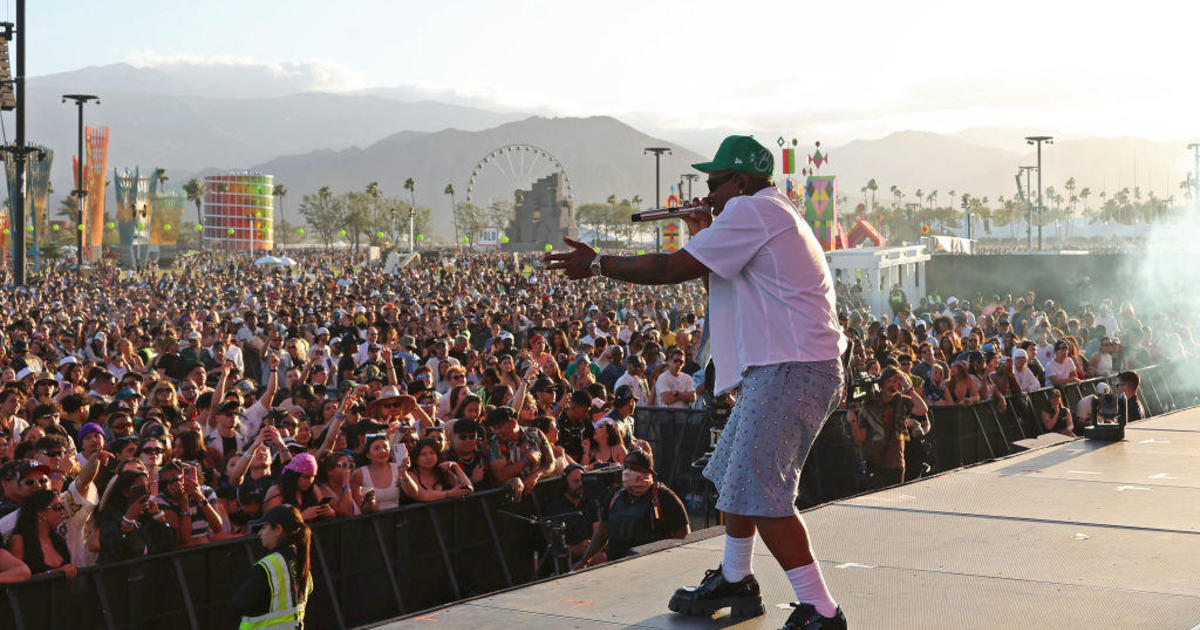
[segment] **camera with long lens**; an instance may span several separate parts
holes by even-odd
[[[859,408],[866,402],[874,399],[878,397],[880,393],[880,378],[877,376],[873,376],[865,372],[859,372],[849,379],[847,386],[847,408]]]

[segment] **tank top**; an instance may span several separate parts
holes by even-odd
[[[364,465],[358,469],[361,473],[362,480],[361,489],[362,494],[371,489],[375,489],[376,504],[379,510],[389,509],[399,507],[401,491],[398,486],[398,477],[399,473],[397,464],[389,463],[391,474],[387,488],[375,488],[368,466]]]

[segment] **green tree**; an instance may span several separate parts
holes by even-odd
[[[351,239],[351,243],[356,250],[361,242],[361,236],[365,234],[370,238],[372,225],[371,216],[372,199],[369,192],[351,191],[343,195],[343,213],[342,224]]]
[[[334,195],[328,186],[322,186],[317,193],[304,195],[299,206],[298,211],[305,219],[308,225],[320,236],[322,241],[327,247],[332,244],[333,236],[337,233],[344,218],[344,201],[341,197]]]
[[[576,210],[576,217],[579,224],[591,229],[595,236],[593,244],[605,239],[600,238],[605,225],[608,220],[609,208],[609,204],[597,203],[583,203]]]
[[[209,192],[206,183],[196,178],[191,178],[186,182],[182,188],[187,196],[188,201],[194,203],[196,208],[196,224],[203,225],[202,208],[203,201]]]
[[[515,215],[515,207],[512,202],[504,201],[493,201],[486,209],[486,218],[490,226],[496,227],[502,231],[507,229],[510,225]]]
[[[456,237],[466,238],[469,245],[473,245],[479,233],[483,228],[488,227],[489,219],[487,212],[475,204],[463,202],[455,207],[454,212]]]

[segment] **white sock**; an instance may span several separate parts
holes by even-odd
[[[739,582],[752,573],[752,561],[755,539],[754,535],[744,538],[737,538],[727,535],[725,541],[724,556],[722,567],[722,572],[725,580],[731,583]]]
[[[826,617],[833,617],[836,613],[838,606],[827,589],[817,562],[796,567],[785,572],[797,595],[800,602],[812,604],[820,614]]]

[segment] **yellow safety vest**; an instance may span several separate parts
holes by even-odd
[[[285,558],[278,552],[273,552],[256,563],[266,571],[271,592],[271,598],[268,613],[252,617],[242,617],[239,630],[264,630],[301,628],[304,617],[304,610],[307,598],[312,590],[311,575],[308,579],[303,597],[299,603],[293,602],[292,578]]]

